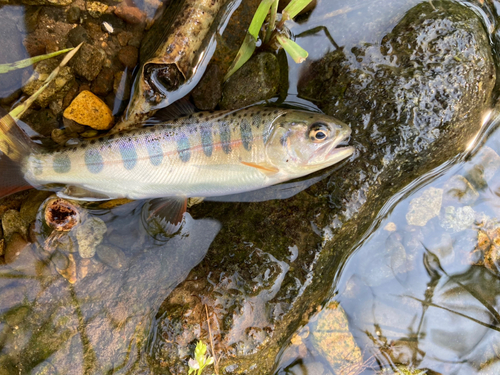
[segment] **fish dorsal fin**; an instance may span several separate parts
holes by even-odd
[[[152,236],[156,238],[160,229],[167,238],[179,231],[187,208],[187,197],[181,196],[176,197],[169,197],[152,199],[145,203],[142,210],[142,217],[143,223],[146,229]]]
[[[272,176],[278,173],[280,170],[274,166],[270,164],[264,162],[262,163],[257,163],[247,162],[241,161],[241,164],[254,168],[255,168],[262,172],[267,176]]]
[[[67,186],[61,190],[56,193],[61,198],[69,199],[73,200],[90,201],[102,201],[111,200],[117,197],[111,197],[105,194],[100,193],[88,190],[84,188],[75,186]]]
[[[167,107],[162,109],[158,111],[151,117],[146,120],[143,124],[143,126],[151,126],[177,119],[181,117],[187,116],[195,113],[195,108],[193,104],[186,99],[181,99]]]

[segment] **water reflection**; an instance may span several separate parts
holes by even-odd
[[[156,241],[147,234],[139,220],[142,203],[134,203],[109,210],[89,211],[88,215],[95,219],[99,219],[108,227],[102,246],[118,246],[126,258],[121,265],[108,263],[98,254],[83,265],[84,260],[78,252],[57,250],[64,256],[76,259],[76,281],[73,285],[59,275],[53,255],[36,245],[25,248],[15,262],[0,268],[0,374],[23,373],[117,373],[130,371],[136,365],[148,334],[151,321],[161,302],[203,257],[220,228],[218,221],[207,219],[195,220],[187,213],[181,231],[166,242]]]

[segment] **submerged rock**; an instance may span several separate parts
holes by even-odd
[[[89,217],[86,221],[76,228],[76,236],[78,243],[78,252],[82,258],[90,258],[94,256],[96,252],[98,245],[103,241],[103,237],[107,230],[107,226],[100,218],[96,217]]]
[[[438,215],[441,209],[443,190],[431,187],[426,190],[423,193],[420,197],[411,200],[409,210],[406,216],[407,221],[409,225],[425,226],[428,221]]]
[[[474,12],[449,0],[422,3],[408,12],[400,22],[382,41],[381,45],[363,45],[348,51],[337,50],[312,63],[302,78],[299,87],[299,94],[307,98],[317,98],[316,104],[325,112],[351,125],[356,154],[328,179],[287,200],[258,203],[242,203],[226,204],[205,202],[192,208],[191,213],[196,217],[210,216],[222,222],[222,229],[204,259],[164,302],[159,312],[148,361],[177,374],[185,372],[189,353],[186,347],[194,339],[207,339],[200,327],[204,312],[199,305],[206,304],[215,312],[219,325],[212,333],[221,368],[233,373],[262,374],[271,373],[282,344],[312,314],[315,301],[325,301],[339,264],[371,225],[374,217],[394,194],[423,174],[437,167],[464,150],[480,128],[484,110],[489,108],[495,77],[495,68],[487,34]],[[403,272],[408,266],[408,256],[398,244],[390,261]]]

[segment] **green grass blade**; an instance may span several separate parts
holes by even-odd
[[[240,68],[243,64],[249,60],[255,50],[256,46],[256,41],[253,36],[247,33],[246,37],[235,58],[224,78],[224,82],[225,81]]]
[[[44,60],[63,54],[72,50],[74,48],[71,48],[43,55],[41,55],[26,59],[11,63],[0,64],[0,74],[2,74],[15,70],[24,68],[29,66],[37,62]]]
[[[263,24],[266,18],[268,13],[271,6],[275,0],[263,0],[260,4],[253,18],[248,30],[248,33],[253,36],[257,41],[258,35]]]
[[[290,39],[279,35],[276,38],[280,44],[285,50],[294,60],[297,63],[302,63],[308,56],[308,52],[301,47],[296,43]]]
[[[13,109],[9,114],[14,120],[18,120],[22,115],[32,104],[37,98],[47,87],[57,75],[60,69],[66,65],[69,61],[76,53],[79,49],[83,43],[82,43],[73,49],[66,55],[57,68],[54,69],[41,87],[32,95],[25,101],[20,105]]]
[[[283,11],[283,15],[285,18],[285,13],[287,18],[288,19],[292,19],[298,15],[312,0],[292,0],[285,8]]]

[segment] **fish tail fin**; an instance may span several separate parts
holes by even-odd
[[[0,119],[0,198],[32,187],[24,179],[24,175],[21,169],[22,164],[25,159],[30,153],[40,151],[41,146],[32,141],[28,136],[16,123],[13,117],[7,114]]]
[[[17,124],[13,117],[8,114],[0,119],[0,150],[4,154],[11,160],[20,164],[30,153],[40,151],[41,146],[32,141],[28,136]]]

